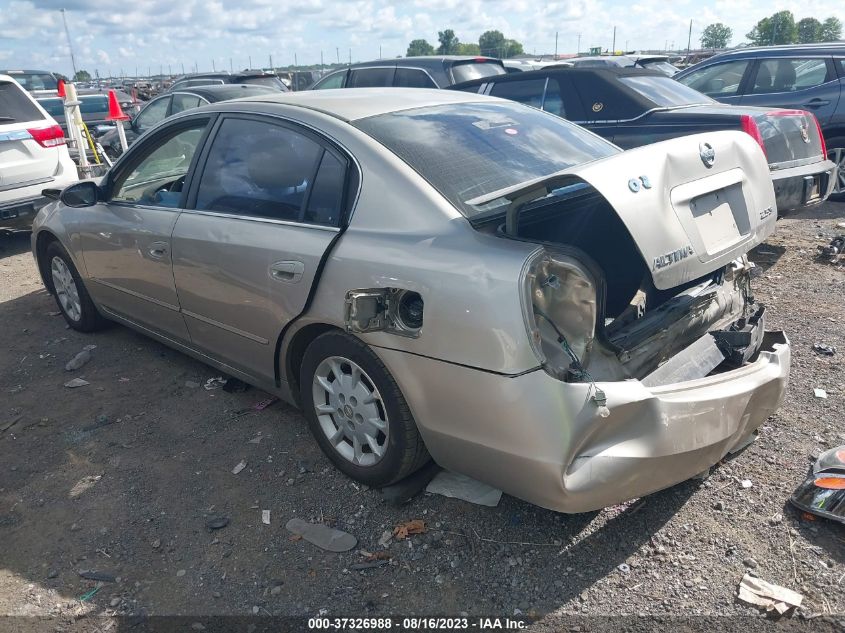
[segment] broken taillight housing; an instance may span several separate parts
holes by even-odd
[[[32,128],[27,130],[31,137],[41,146],[46,148],[59,146],[66,144],[64,133],[62,129],[59,125],[54,125],[46,128]]]
[[[741,115],[741,129],[752,137],[762,149],[764,155],[768,158],[766,148],[760,130],[754,117],[750,115]]]

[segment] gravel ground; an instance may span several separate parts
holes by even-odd
[[[811,458],[828,447],[845,443],[845,272],[816,258],[816,246],[828,243],[845,217],[845,204],[830,204],[779,220],[777,233],[753,254],[763,273],[755,280],[757,297],[769,306],[769,327],[786,329],[794,348],[789,392],[780,411],[763,425],[758,442],[716,468],[706,481],[690,481],[632,503],[582,515],[560,515],[507,496],[494,509],[423,493],[399,507],[339,474],[320,453],[298,411],[279,403],[259,412],[250,408],[268,396],[254,389],[239,394],[197,387],[216,374],[212,369],[118,325],[93,336],[69,330],[41,285],[25,237],[0,238],[0,428],[18,419],[0,438],[0,615],[51,615],[68,627],[86,614],[315,615],[462,614],[529,615],[540,630],[557,630],[567,617],[588,615],[733,616],[719,620],[726,629],[758,611],[736,601],[737,586],[747,568],[769,581],[804,593],[805,603],[792,620],[814,617],[814,626],[845,620],[845,529],[829,521],[804,519],[786,500],[805,475]],[[358,537],[358,547],[342,555],[323,551],[303,540],[293,540],[284,525],[292,517],[329,523]],[[380,545],[383,533],[412,518],[425,521],[426,533]],[[88,344],[96,345],[90,362],[71,375],[63,365]],[[361,571],[350,568],[366,560],[360,550],[389,554],[389,563]],[[115,582],[99,583],[79,577],[80,569],[110,574]],[[833,357],[817,356],[810,347],[818,341],[838,347]],[[212,531],[205,524],[219,515],[229,518],[228,526]],[[73,390],[62,386],[73,376],[91,384]],[[825,388],[828,399],[814,398],[813,387]],[[248,465],[236,475],[231,471],[242,459]],[[262,510],[270,510],[270,525],[262,524]]]

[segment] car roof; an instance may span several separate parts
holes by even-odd
[[[239,100],[239,103],[261,103],[271,105],[286,105],[300,107],[321,112],[345,121],[352,121],[388,113],[418,108],[433,106],[494,100],[503,101],[498,99],[465,92],[418,88],[356,88],[354,89],[332,89],[279,93],[275,91],[272,95],[252,97]]]
[[[591,76],[614,82],[617,78],[635,76],[668,77],[665,73],[655,70],[636,67],[605,66],[577,67],[562,65],[552,65],[544,68],[518,73],[479,78],[458,84],[455,88],[459,90],[465,87],[493,81],[497,82],[523,81],[533,78],[542,78],[552,74],[565,74],[571,76]]]
[[[245,84],[229,83],[227,84],[214,84],[201,86],[179,87],[165,94],[187,93],[202,97],[211,102],[240,98],[236,95],[239,91],[251,93],[248,96],[257,96],[262,93],[275,94],[279,91],[269,87],[252,84]]]
[[[710,57],[707,61],[732,57],[756,57],[783,56],[793,54],[800,54],[804,55],[813,54],[823,54],[834,53],[845,54],[845,42],[832,42],[830,43],[796,44],[769,46],[764,46],[744,47],[722,52]]]
[[[470,62],[474,61],[486,63],[493,62],[501,62],[497,59],[483,56],[447,55],[436,55],[432,56],[415,56],[383,59],[360,62],[357,62],[339,70],[344,70],[348,68],[356,68],[376,66],[405,66],[410,65],[421,68],[434,67],[442,68],[445,62]]]

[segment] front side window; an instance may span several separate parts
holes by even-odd
[[[166,118],[171,98],[170,95],[151,102],[140,112],[134,122],[133,126],[138,132],[142,132],[151,128]]]
[[[286,127],[252,119],[229,118],[224,120],[212,143],[198,189],[195,209],[290,221],[303,221],[305,214],[305,203],[323,154],[323,148],[315,141]]]
[[[163,207],[177,207],[180,200],[185,178],[208,121],[204,120],[178,129],[160,138],[154,138],[147,142],[141,144],[133,154],[128,165],[117,177],[113,183],[111,201],[132,203]]]
[[[683,84],[708,96],[715,98],[738,95],[741,81],[749,64],[749,60],[737,60],[713,65],[693,72],[678,80]]]
[[[750,94],[758,94],[792,92],[816,86],[828,81],[828,70],[826,61],[822,59],[794,59],[780,58],[763,60],[759,63]]]
[[[542,79],[533,79],[525,81],[504,81],[495,83],[490,93],[493,96],[507,99],[515,101],[538,108],[542,108],[544,90],[546,85],[546,78]]]
[[[354,70],[350,73],[350,78],[347,87],[352,88],[377,87],[387,87],[392,85],[395,68],[391,66]]]
[[[369,117],[358,121],[354,125],[384,145],[415,170],[468,218],[496,210],[486,205],[481,207],[467,204],[469,200],[504,188],[549,175],[573,166],[615,154],[620,151],[617,147],[586,130],[556,116],[515,103],[464,103],[425,107]]]

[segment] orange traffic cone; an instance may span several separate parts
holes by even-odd
[[[111,121],[123,121],[130,120],[131,117],[125,114],[117,100],[116,94],[114,90],[109,90],[109,95],[108,99],[109,107],[109,111],[106,120]]]
[[[57,83],[57,93],[59,97],[63,99],[67,97],[66,96],[65,83],[63,79],[59,79]]]

